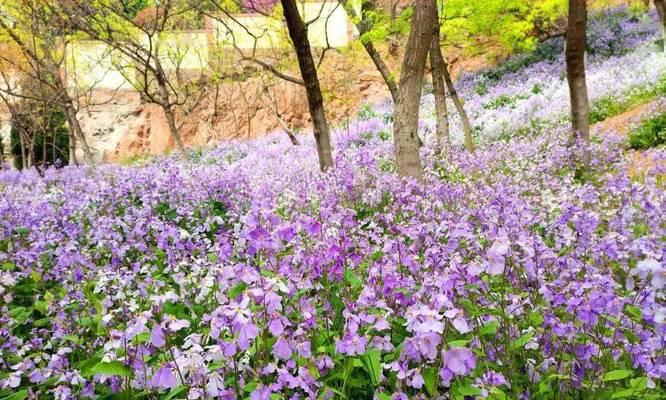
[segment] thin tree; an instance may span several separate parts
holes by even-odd
[[[187,57],[196,57],[195,48],[184,47],[173,50],[174,44],[169,41],[170,36],[175,29],[195,23],[200,17],[196,5],[184,0],[168,0],[158,7],[145,9],[137,14],[129,12],[123,0],[108,0],[95,3],[93,8],[86,0],[70,0],[64,5],[51,5],[57,12],[58,17],[91,39],[101,42],[110,48],[117,58],[114,67],[121,72],[147,102],[158,105],[164,112],[170,135],[179,150],[183,150],[184,146],[176,118],[176,111],[180,110],[185,114],[191,112],[204,97],[206,79],[204,65],[206,60],[198,60],[202,64],[193,69],[185,65]],[[190,75],[195,68],[201,73],[195,76]]]
[[[590,159],[589,149],[590,139],[590,124],[589,119],[590,109],[586,81],[585,61],[586,41],[587,8],[585,0],[570,0],[569,4],[568,23],[565,54],[567,79],[569,87],[572,125],[572,142],[582,141],[584,146],[583,153],[583,162],[587,164]]]
[[[53,22],[51,10],[46,3],[41,2],[20,2],[21,8],[13,9],[14,13],[21,18],[21,23],[12,25],[0,14],[0,30],[19,50],[19,58],[13,57],[4,54],[0,55],[0,62],[12,66],[16,72],[38,82],[42,85],[48,87],[50,92],[57,94],[57,99],[65,114],[71,135],[70,142],[74,139],[80,143],[86,164],[95,164],[91,149],[78,119],[79,107],[77,99],[71,96],[66,83],[61,73],[61,68],[65,60],[64,52],[60,51],[67,43],[64,37],[66,33],[67,27]],[[23,97],[19,87],[7,87],[3,89],[9,97]],[[40,99],[45,102],[49,102],[53,99],[49,98]]]
[[[433,35],[430,52],[430,64],[435,102],[436,120],[436,128],[437,148],[440,150],[450,148],[450,131],[446,95],[446,88],[444,80],[445,66],[440,47],[439,26]]]
[[[357,29],[359,31],[361,43],[386,84],[394,103],[397,101],[398,89],[394,74],[392,73],[379,52],[375,47],[372,41],[366,37],[371,31],[373,26],[372,21],[371,14],[376,13],[376,6],[373,0],[363,0],[361,4],[361,16],[358,15],[351,4],[346,0],[340,0],[341,3]]]
[[[453,103],[461,119],[464,134],[465,146],[468,151],[473,152],[475,147],[472,135],[472,129],[471,124],[463,103],[456,89],[450,74],[449,65],[441,54],[441,48],[440,51],[440,55],[443,66],[442,70],[445,82]]]
[[[423,172],[420,160],[418,131],[419,109],[426,63],[433,36],[437,18],[437,9],[436,0],[415,0],[413,6],[414,12],[411,23],[411,27],[402,64],[398,94],[396,104],[394,122],[394,137],[397,171],[400,176],[421,179]]]
[[[654,0],[654,4],[658,14],[660,22],[661,27],[660,27],[662,35],[661,50],[666,52],[666,2],[663,0]]]
[[[295,0],[281,0],[283,8],[283,14],[287,25],[289,36],[295,49],[301,75],[305,87],[308,103],[319,160],[320,168],[323,172],[333,167],[333,163],[329,128],[325,113],[323,99],[316,67],[312,54],[307,32],[307,28],[300,14]]]

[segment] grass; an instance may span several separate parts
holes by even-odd
[[[662,113],[643,122],[629,134],[628,139],[629,147],[638,150],[642,150],[666,144],[666,113]]]
[[[662,75],[656,85],[650,85],[634,89],[624,99],[619,99],[612,96],[605,96],[593,102],[591,106],[590,117],[590,122],[595,123],[600,122],[606,119],[620,114],[638,105],[649,102],[662,95],[666,95],[666,75]]]

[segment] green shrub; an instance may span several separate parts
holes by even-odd
[[[590,111],[590,123],[596,123],[602,121],[608,118],[619,114],[623,112],[625,108],[624,102],[619,101],[612,96],[606,96],[599,99],[592,103]]]
[[[484,109],[498,109],[506,107],[510,107],[513,108],[517,102],[517,101],[522,100],[529,98],[529,95],[520,94],[522,95],[511,96],[505,95],[501,95],[494,99],[482,105]]]
[[[646,149],[666,144],[666,113],[663,113],[655,117],[645,121],[636,129],[629,134],[628,140],[630,148],[637,149]]]
[[[357,116],[359,120],[366,120],[377,117],[377,114],[372,104],[370,104],[366,103],[361,105],[358,111]]]

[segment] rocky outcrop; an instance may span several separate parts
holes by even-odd
[[[176,116],[183,141],[189,147],[207,146],[234,138],[252,138],[279,130],[286,126],[293,131],[309,131],[310,123],[305,91],[301,86],[279,79],[266,72],[256,71],[248,76],[246,70],[240,69],[236,73],[236,79],[207,89],[207,93],[193,110],[185,114],[181,110]],[[157,105],[144,103],[136,92],[128,91],[100,91],[92,93],[88,106],[80,107],[79,118],[84,132],[98,162],[117,162],[139,155],[167,153],[175,147],[171,138],[163,110]],[[340,125],[354,118],[360,105],[376,103],[390,97],[385,84],[366,54],[360,49],[347,49],[343,52],[329,51],[319,72],[329,121],[334,125]],[[397,76],[400,55],[389,56],[384,50],[385,60]],[[487,63],[479,62],[475,65],[462,65],[458,62],[452,62],[454,74],[462,69],[469,70],[477,69]],[[6,119],[0,119],[0,131],[9,136],[9,126]],[[77,159],[83,159],[82,151],[78,149]],[[298,76],[298,71],[290,71],[291,75]],[[449,60],[460,60],[457,56]]]
[[[208,88],[206,95],[196,108],[186,115],[181,112],[177,113],[177,120],[183,141],[187,146],[194,147],[209,145],[233,138],[248,138],[255,137],[281,129],[280,120],[293,131],[308,131],[310,123],[305,92],[301,86],[275,78],[262,76]],[[82,126],[97,159],[106,162],[117,162],[137,155],[148,154],[162,154],[174,148],[174,143],[170,136],[163,110],[157,105],[143,103],[137,94],[128,92],[96,93],[92,99],[91,106],[82,108],[79,115]],[[339,124],[355,117],[359,104],[379,102],[389,95],[380,76],[370,63],[350,61],[355,57],[344,57],[338,54],[326,55],[326,65],[320,72],[328,116],[332,124]]]

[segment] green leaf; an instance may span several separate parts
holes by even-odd
[[[498,330],[499,324],[497,321],[491,321],[491,322],[484,325],[479,329],[479,335],[484,336],[494,336]]]
[[[151,336],[149,332],[145,332],[135,336],[133,340],[136,343],[146,343],[149,341],[150,337]]]
[[[421,370],[421,374],[423,378],[427,392],[432,396],[436,394],[439,381],[439,376],[437,367],[431,367]]]
[[[16,268],[15,264],[9,262],[5,262],[0,265],[0,269],[4,270],[5,271],[14,271]]]
[[[260,383],[256,381],[252,381],[244,386],[243,390],[248,393],[252,393],[257,387],[259,384]]]
[[[76,344],[81,344],[82,342],[81,338],[77,337],[79,336],[71,335],[66,335],[62,338]]]
[[[382,258],[384,254],[381,250],[378,250],[371,255],[371,259],[372,261],[376,261]]]
[[[94,372],[92,372],[92,368],[94,368],[101,360],[100,358],[96,357],[92,357],[80,362],[76,364],[76,368],[80,371],[82,376],[86,377],[94,375]]]
[[[630,386],[635,389],[638,390],[647,390],[648,378],[644,376],[643,377],[639,377],[631,379],[630,382]]]
[[[633,397],[634,393],[635,393],[635,389],[632,388],[619,391],[614,392],[611,397],[613,399],[622,398]]]
[[[269,270],[261,268],[260,275],[264,277],[270,278],[274,278],[276,275],[275,273]]]
[[[504,400],[508,399],[508,397],[505,392],[498,388],[494,387],[489,390],[490,395],[488,397],[489,399],[496,400]]]
[[[642,319],[642,313],[641,309],[633,305],[629,304],[628,303],[625,307],[626,312],[635,320],[637,321],[641,321]]]
[[[354,289],[358,289],[362,286],[362,282],[354,272],[350,270],[346,270],[344,274],[345,281]]]
[[[12,394],[12,395],[3,398],[2,400],[22,400],[26,399],[28,395],[28,391],[25,389]]]
[[[171,391],[162,399],[165,400],[170,400],[174,398],[184,392],[187,388],[187,387],[183,385],[179,385],[171,389]]]
[[[478,388],[471,385],[463,385],[456,388],[456,390],[460,396],[477,396],[482,394],[481,390]]]
[[[229,298],[233,299],[237,298],[240,294],[244,292],[247,287],[247,283],[241,282],[232,288],[229,292]]]
[[[521,336],[517,339],[511,342],[511,343],[509,347],[512,351],[513,350],[521,348],[527,344],[534,336],[535,335],[535,331],[529,331]]]
[[[24,227],[17,227],[13,229],[16,234],[22,235],[25,235],[29,233],[30,231],[28,228]]]
[[[363,365],[366,371],[370,377],[374,386],[378,386],[380,382],[381,376],[381,351],[377,349],[368,349],[362,358]]]
[[[621,380],[629,377],[633,375],[633,371],[625,369],[621,369],[619,370],[614,370],[609,372],[605,374],[604,375],[602,379],[604,381],[612,381]]]
[[[24,325],[32,315],[33,310],[31,308],[21,307],[17,307],[9,310],[9,316],[13,318],[18,325]]]
[[[468,341],[469,340],[454,340],[456,341],[451,341],[447,343],[450,347],[463,347],[467,345]]]
[[[47,314],[48,306],[48,305],[45,301],[41,300],[38,300],[34,302],[34,309],[45,315]]]
[[[122,362],[118,361],[112,361],[110,362],[101,362],[92,367],[90,371],[93,374],[105,375],[116,376],[131,376],[131,369],[127,366],[125,366]]]

